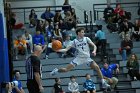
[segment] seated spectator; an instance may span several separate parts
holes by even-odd
[[[109,3],[107,6],[108,7],[104,9],[104,17],[106,22],[112,23],[112,19],[114,10]]]
[[[120,37],[123,39],[127,36],[131,37],[130,36],[130,35],[133,25],[131,22],[129,22],[127,18],[124,18],[122,23],[120,25],[120,30],[119,34],[120,32]]]
[[[36,26],[37,22],[37,16],[34,9],[31,9],[30,16],[29,14],[30,27],[32,27]]]
[[[45,41],[47,38],[47,42],[50,43],[51,41],[51,36],[52,38],[54,36],[53,31],[54,28],[53,25],[52,21],[50,25],[49,23],[46,19],[44,26],[45,30],[45,34],[43,35],[46,37]]]
[[[41,34],[44,34],[45,32],[44,25],[45,25],[44,21],[40,20],[37,20],[36,31],[40,31]]]
[[[75,81],[76,77],[75,76],[71,76],[70,78],[70,82],[68,84],[68,90],[72,93],[80,93],[79,90],[79,86],[77,82]]]
[[[54,29],[53,34],[55,38],[61,41],[63,40],[62,35],[61,29],[59,29],[59,25],[57,24],[56,24]]]
[[[98,26],[98,30],[95,35],[95,36],[97,39],[97,45],[96,43],[97,47],[97,51],[99,51],[99,46],[101,46],[101,50],[100,48],[102,54],[106,55],[106,38],[105,33],[102,29],[102,25],[100,25]]]
[[[74,19],[71,14],[71,11],[67,11],[65,17],[64,18],[64,22],[67,26],[67,30],[72,30],[70,29],[75,28],[75,24]]]
[[[61,82],[60,78],[55,78],[55,83],[53,87],[53,92],[51,93],[65,93],[62,88],[61,83]]]
[[[71,39],[70,41],[70,36],[71,35],[67,34],[64,42],[63,41],[63,45],[65,48],[70,46],[72,43]],[[71,48],[65,53],[63,57],[69,56],[74,57],[75,55],[74,56],[76,49],[73,47]]]
[[[18,53],[23,54],[27,55],[26,56],[27,59],[28,52],[27,51],[27,47],[26,43],[27,43],[25,39],[24,40],[20,34],[18,37],[17,35],[17,40],[14,41],[14,45],[15,53],[16,57],[15,55],[17,61],[18,59]]]
[[[116,74],[120,73],[119,72],[119,65],[117,64],[112,64],[110,65],[106,62],[105,61],[103,68],[101,68],[101,71],[104,77],[104,78],[111,87],[113,89],[114,89],[118,82],[118,79],[115,77],[113,77],[113,71],[116,71]]]
[[[57,10],[55,15],[54,18],[54,23],[59,23],[60,21],[61,19],[62,21],[61,10]]]
[[[59,28],[63,31],[67,29],[68,28],[67,24],[65,24],[64,20],[60,20],[59,24]]]
[[[20,71],[19,70],[15,70],[14,72],[14,76],[13,81],[17,81],[18,82],[18,86],[13,88],[12,91],[12,93],[25,93],[22,87],[22,84],[20,80]]]
[[[92,80],[90,74],[86,74],[86,81],[85,81],[83,86],[84,88],[85,93],[96,93],[96,89],[95,84]]]
[[[54,52],[54,50],[52,48],[52,42],[55,40],[57,39],[55,37],[51,37],[51,42],[49,43],[48,44],[46,54],[45,59],[48,59],[50,53]],[[57,53],[59,56],[60,58],[62,55],[62,53],[61,52],[57,52]]]
[[[36,31],[36,33],[33,37],[33,46],[39,45],[42,46],[42,47],[43,52],[46,48],[45,41],[44,40],[44,36],[40,34],[40,31]]]
[[[122,60],[125,61],[127,60],[127,56],[131,54],[131,50],[133,47],[133,43],[130,39],[129,37],[125,37],[125,39],[121,41],[121,46],[122,56]]]
[[[71,10],[71,15],[73,19],[73,21],[75,25],[74,29],[75,27],[76,29],[77,20],[75,10],[73,7]]]
[[[117,23],[121,21],[125,14],[124,10],[122,9],[120,4],[117,4],[116,6],[116,10],[115,8],[114,12],[116,16],[114,20],[115,20],[115,23]]]
[[[139,41],[140,39],[140,27],[139,20],[136,20],[135,23],[134,27],[134,31],[132,33],[131,38],[133,41],[133,37],[136,41]]]
[[[32,35],[28,32],[30,31],[25,30],[25,34],[22,35],[22,36],[26,41],[27,47],[30,48],[30,52],[33,53],[33,46]]]
[[[47,7],[45,12],[41,15],[41,18],[47,20],[49,23],[52,22],[52,17],[53,19],[54,15],[52,12],[51,14],[50,7]]]
[[[11,14],[10,22],[12,29],[22,29],[24,25],[22,24],[24,23],[18,22],[18,21],[16,17],[16,14],[14,13]]]
[[[127,66],[128,72],[129,75],[132,80],[140,80],[139,66],[138,59],[136,54],[131,54],[131,55],[128,60],[127,62]]]

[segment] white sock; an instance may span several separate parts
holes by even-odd
[[[101,79],[101,82],[104,83],[105,81],[105,79]]]

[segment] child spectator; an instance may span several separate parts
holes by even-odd
[[[18,82],[18,86],[13,88],[12,93],[25,93],[22,87],[22,85],[20,79],[20,71],[18,70],[14,70],[14,76],[13,81],[17,81]]]
[[[53,93],[65,93],[62,88],[61,83],[61,82],[60,78],[55,78],[55,83],[53,87]]]
[[[129,75],[132,80],[140,80],[139,67],[138,59],[136,55],[137,54],[131,54],[131,56],[129,58],[127,62],[127,66],[128,72]]]
[[[72,93],[80,93],[79,90],[79,86],[77,82],[75,80],[75,76],[71,76],[70,78],[70,82],[68,84],[68,90]]]
[[[65,40],[63,43],[63,45],[65,48],[70,46],[72,43],[71,39],[70,41],[70,36],[67,32]],[[74,56],[76,49],[72,47],[73,48],[69,48],[71,49],[67,51],[64,56],[70,55],[68,56],[74,57],[75,55]]]
[[[114,64],[108,65],[107,61],[106,63],[105,61],[104,66],[105,67],[101,68],[102,73],[104,77],[108,83],[109,84],[110,84],[112,89],[114,89],[118,82],[118,79],[115,77],[113,77],[113,71],[116,71],[116,74],[120,73],[119,72],[119,65],[118,64]]]
[[[96,93],[96,88],[94,83],[91,78],[90,74],[86,74],[86,81],[84,83],[83,88],[84,86],[84,91],[87,93]]]
[[[26,41],[27,48],[30,47],[30,52],[33,53],[33,48],[32,35],[30,34],[29,33],[26,29],[25,31],[25,35],[24,33],[22,36]]]
[[[26,54],[25,55],[27,59],[28,52],[27,51],[27,47],[26,43],[27,43],[25,39],[24,40],[20,34],[18,37],[17,35],[17,40],[14,41],[14,46],[16,58],[17,61],[18,59],[18,53],[22,54]]]

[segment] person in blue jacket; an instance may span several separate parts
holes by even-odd
[[[104,66],[105,67],[101,68],[101,71],[104,77],[105,80],[106,78],[107,83],[112,87],[110,88],[114,89],[118,82],[118,79],[117,78],[113,76],[113,71],[116,71],[116,74],[120,73],[119,72],[119,65],[117,64],[113,64],[109,65],[106,61],[104,64]]]
[[[41,15],[41,18],[46,20],[50,23],[51,22],[53,17],[54,17],[54,15],[51,11],[50,13],[50,7],[47,7],[45,12]]]
[[[95,84],[91,78],[90,74],[87,73],[86,76],[86,80],[83,85],[85,93],[96,93],[96,89]]]

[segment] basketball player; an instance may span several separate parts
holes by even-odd
[[[56,52],[64,52],[68,51],[71,47],[75,47],[77,50],[77,54],[75,58],[70,62],[66,68],[59,68],[61,69],[56,68],[49,74],[54,75],[58,73],[67,72],[74,68],[75,66],[83,64],[86,64],[92,68],[90,69],[94,69],[96,70],[98,75],[101,79],[102,83],[102,87],[104,88],[108,88],[111,86],[107,84],[103,78],[103,76],[99,67],[96,63],[95,61],[90,58],[90,50],[89,45],[91,45],[94,49],[92,53],[95,57],[96,56],[96,52],[97,48],[95,44],[92,42],[90,38],[84,36],[85,33],[84,32],[85,29],[83,28],[78,28],[76,31],[77,37],[78,38],[74,39],[72,45],[64,49],[57,50]]]

